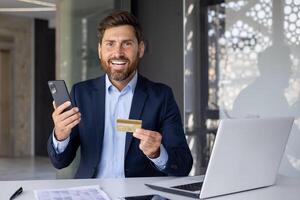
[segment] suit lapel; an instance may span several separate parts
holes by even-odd
[[[131,108],[130,112],[129,119],[140,119],[141,114],[147,97],[146,88],[143,78],[139,74],[136,87],[134,93],[132,101]],[[125,158],[126,158],[132,139],[132,134],[126,133],[125,153]]]
[[[96,129],[95,133],[97,142],[95,143],[100,145],[96,145],[96,153],[99,155],[97,157],[99,158],[96,164],[97,166],[101,158],[103,141],[104,134],[105,114],[105,93],[106,95],[105,86],[105,76],[102,76],[95,84],[95,89],[93,92],[93,108],[92,112],[94,113],[94,119],[93,123],[95,124]]]

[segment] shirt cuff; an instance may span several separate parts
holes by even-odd
[[[166,150],[162,144],[160,146],[160,153],[159,157],[152,159],[148,157],[156,166],[159,170],[163,170],[166,166],[168,159],[168,154]]]
[[[71,137],[67,137],[65,140],[61,141],[58,141],[55,137],[54,132],[53,130],[52,135],[53,146],[57,154],[59,154],[63,152],[66,148],[69,142],[70,138]]]

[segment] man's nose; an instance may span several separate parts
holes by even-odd
[[[122,45],[123,44],[117,44],[115,48],[115,51],[116,55],[122,56],[123,54],[124,56],[124,49]]]

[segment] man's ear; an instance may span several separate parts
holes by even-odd
[[[99,41],[98,46],[98,56],[101,61],[101,45]]]
[[[139,44],[139,58],[142,58],[144,54],[145,48],[145,44],[142,40]]]

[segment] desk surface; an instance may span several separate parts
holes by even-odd
[[[138,178],[116,179],[94,179],[50,180],[19,181],[0,181],[0,199],[3,200],[9,199],[10,195],[18,188],[22,185],[24,192],[15,200],[34,200],[34,195],[33,191],[37,189],[54,189],[71,187],[89,185],[99,185],[112,199],[116,199],[119,197],[135,195],[154,194],[158,194],[176,200],[191,200],[191,198],[165,193],[153,190],[145,186],[144,183],[149,183],[161,180],[172,179],[172,177],[157,177],[153,178]],[[292,179],[282,176],[278,176],[276,185],[270,187],[224,196],[210,199],[212,200],[275,200],[300,200],[300,179]]]

